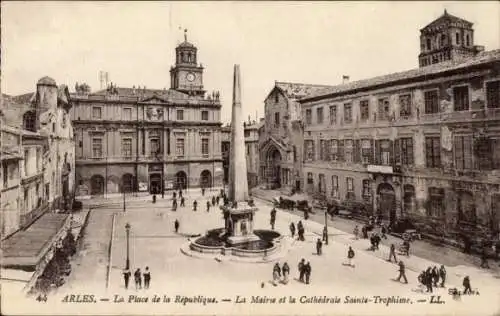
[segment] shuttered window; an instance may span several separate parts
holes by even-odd
[[[454,138],[455,164],[456,168],[460,170],[469,169],[473,169],[472,140],[472,136],[457,136]]]

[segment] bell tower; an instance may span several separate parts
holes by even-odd
[[[184,30],[184,41],[176,47],[176,59],[175,66],[170,68],[171,82],[171,89],[177,90],[181,92],[196,96],[203,96],[205,92],[203,89],[203,69],[202,65],[197,63],[197,48],[187,40],[187,30]]]
[[[420,30],[420,42],[419,67],[422,67],[451,60],[456,61],[465,58],[472,57],[484,50],[484,46],[478,46],[474,45],[474,36],[473,23],[452,15],[445,10],[443,15]]]

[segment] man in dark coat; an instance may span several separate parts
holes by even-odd
[[[317,240],[316,247],[317,254],[318,256],[322,254],[322,244],[323,246],[321,239],[318,238]]]
[[[436,266],[434,266],[431,272],[433,284],[433,287],[437,287],[437,284],[439,280],[439,274],[438,270]]]
[[[151,277],[149,269],[149,267],[146,267],[145,270],[144,274],[143,272],[144,282],[144,287],[145,289],[149,289]]]
[[[178,233],[178,231],[180,224],[178,220],[176,219],[174,223],[175,233]]]
[[[216,200],[215,196],[213,196],[211,202],[212,200],[212,206],[215,206],[216,202]]]
[[[193,211],[196,211],[197,209],[197,203],[196,199],[193,203]]]
[[[440,269],[439,270],[439,275],[441,279],[441,285],[439,286],[443,287],[445,286],[446,276],[446,270],[444,266],[445,265],[441,265]]]
[[[134,277],[136,290],[142,288],[142,278],[140,268],[136,268],[138,269],[134,272]]]
[[[183,207],[185,206],[185,199],[186,198],[182,197],[180,199],[180,206]]]
[[[395,250],[395,245],[393,244],[391,244],[390,248],[390,252],[388,261],[391,262],[393,257],[396,263],[398,262],[396,257]]]
[[[466,294],[470,294],[472,293],[470,281],[469,276],[465,276],[467,277],[464,277],[463,283],[464,289],[463,293]]]
[[[405,266],[402,260],[401,262],[400,260],[399,265],[399,275],[397,279],[395,280],[400,281],[401,277],[402,278],[404,279],[404,283],[408,283],[405,273]]]
[[[274,207],[271,211],[270,216],[270,224],[273,231],[274,229],[276,218],[276,210]]]
[[[206,207],[207,205],[206,211],[209,212],[211,204],[210,205],[210,201],[207,201]]]
[[[216,204],[219,205],[220,200],[220,196],[217,196],[216,199]]]
[[[131,273],[129,269],[125,269],[123,272],[124,281],[125,285],[125,289],[128,289],[129,282],[130,276],[131,278]]]
[[[426,292],[430,292],[431,293],[433,292],[432,283],[432,270],[429,266],[425,273],[425,284],[427,288]]]
[[[295,232],[295,226],[293,222],[290,224],[290,230],[292,238],[294,238]]]
[[[304,269],[305,263],[305,259],[301,259],[301,260],[298,265],[299,275],[299,280],[300,282],[304,282],[304,275],[305,271]]]
[[[306,280],[306,284],[309,284],[310,282],[310,278],[312,270],[311,267],[310,262],[307,262],[307,264],[305,264],[303,269],[304,269],[305,278]]]
[[[205,188],[203,188],[201,189],[202,195],[203,197],[205,193]]]

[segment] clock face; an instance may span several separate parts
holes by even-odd
[[[188,73],[186,77],[189,82],[190,82],[194,81],[195,77],[196,76],[192,73]]]

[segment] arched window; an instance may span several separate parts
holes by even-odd
[[[428,39],[426,40],[427,50],[431,50],[431,41],[432,40]]]
[[[23,116],[23,127],[25,130],[32,131],[34,132],[36,129],[36,117],[35,112],[31,111],[27,111]]]

